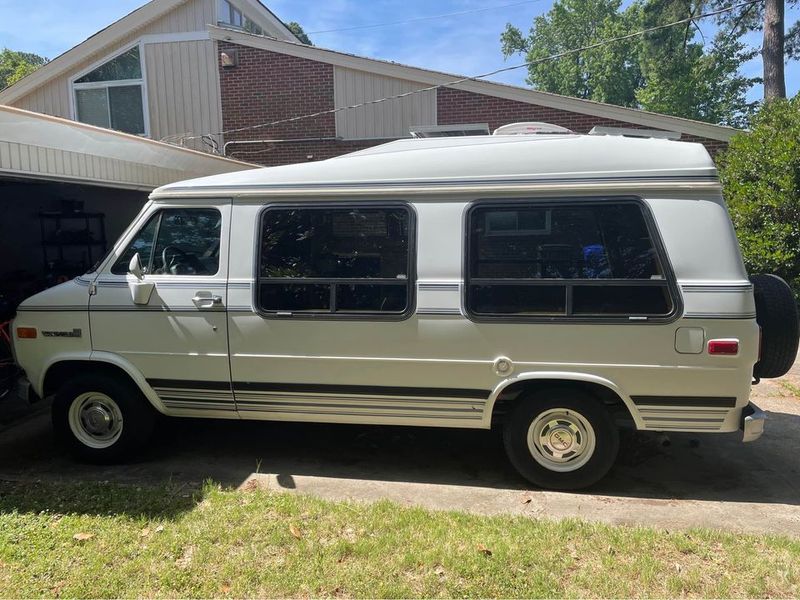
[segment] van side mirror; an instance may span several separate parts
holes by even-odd
[[[130,261],[128,270],[130,274],[134,275],[139,281],[143,280],[144,276],[144,272],[139,253],[135,253]]]
[[[137,305],[147,305],[155,287],[154,281],[144,281],[144,271],[139,254],[137,252],[130,260],[128,272],[134,279],[128,278],[128,285],[130,290],[133,303]]]

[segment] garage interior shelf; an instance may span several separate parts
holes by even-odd
[[[39,215],[45,272],[56,281],[71,278],[87,270],[98,259],[105,254],[107,247],[105,231],[105,214],[98,212],[68,211],[41,211]]]

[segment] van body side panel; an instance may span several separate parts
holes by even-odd
[[[242,418],[489,428],[495,393],[511,381],[536,377],[542,373],[564,373],[564,378],[607,379],[620,389],[640,429],[731,432],[739,427],[739,412],[748,402],[751,368],[757,357],[757,327],[752,316],[752,293],[742,281],[738,252],[726,264],[720,285],[734,282],[744,286],[738,296],[726,290],[679,292],[687,305],[701,312],[699,302],[730,302],[726,310],[748,310],[732,319],[681,317],[669,323],[537,323],[473,322],[463,315],[463,274],[464,216],[468,200],[438,201],[422,199],[413,201],[417,216],[417,262],[416,313],[402,322],[263,317],[254,310],[254,279],[260,205],[244,203],[235,207],[232,255],[252,259],[231,262],[229,327],[233,384],[239,412]],[[707,354],[680,354],[676,349],[676,331],[684,326],[702,329],[703,339],[736,338],[742,343],[737,357],[712,357]],[[494,365],[500,356],[512,360],[513,373],[498,375]],[[725,210],[719,203],[709,201],[708,212],[720,218],[716,226],[725,225]],[[685,252],[673,266],[680,282]],[[691,212],[698,204],[680,200]],[[670,259],[673,239],[666,243]],[[708,282],[710,271],[699,271]],[[722,226],[722,239],[731,232]],[[691,219],[691,213],[679,217]]]
[[[80,277],[43,291],[27,299],[19,306],[12,326],[12,330],[15,358],[24,371],[37,395],[42,396],[44,378],[48,367],[58,361],[88,358],[91,353],[91,336],[88,309],[90,280],[84,277]],[[20,327],[34,327],[37,331],[37,337],[33,339],[18,339],[16,331]]]
[[[254,267],[252,262],[234,261],[231,266],[229,327],[233,384],[238,409],[243,418],[335,422],[385,423],[458,427],[481,427],[493,383],[483,375],[492,367],[473,356],[469,348],[450,356],[444,349],[463,326],[462,319],[442,319],[424,320],[414,315],[404,320],[330,319],[265,317],[255,312]],[[235,256],[256,258],[252,248],[257,248],[260,205],[236,206],[231,252]],[[450,274],[456,285],[451,304],[457,316],[459,303],[457,282],[458,252],[443,252],[456,270]],[[457,226],[446,231],[448,241],[460,247]],[[427,229],[434,230],[435,224],[418,225],[417,237]],[[418,213],[417,223],[428,222],[428,217]],[[461,218],[459,207],[455,206],[457,218]],[[425,268],[418,260],[417,269]]]
[[[670,260],[680,282],[716,282],[732,284],[750,283],[742,261],[739,247],[727,209],[720,193],[686,192],[675,191],[668,194],[648,195],[646,200],[652,211],[658,228],[668,251]]]

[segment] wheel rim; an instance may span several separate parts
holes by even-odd
[[[73,434],[80,442],[89,447],[99,449],[107,448],[113,445],[120,437],[123,427],[123,420],[121,410],[115,401],[107,395],[99,392],[87,392],[78,396],[72,403],[69,410],[69,425]]]
[[[567,472],[579,469],[591,459],[596,445],[596,436],[591,423],[581,414],[571,409],[555,408],[540,413],[532,422],[528,430],[527,439],[528,447],[533,457],[539,464],[552,471]]]

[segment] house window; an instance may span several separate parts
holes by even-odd
[[[242,29],[250,33],[258,35],[263,35],[264,31],[261,27],[227,0],[218,0],[218,24],[221,24]]]
[[[663,266],[641,206],[634,201],[604,202],[588,202],[570,200],[556,203],[533,202],[508,204],[482,203],[471,209],[468,218],[468,242],[466,307],[469,314],[477,317],[534,318],[634,318],[665,317],[672,313],[674,305]]]
[[[138,135],[146,135],[143,94],[143,82],[140,49],[137,45],[77,79],[73,83],[75,98],[76,120],[86,123]]]
[[[284,317],[299,316],[353,316],[357,315],[400,316],[410,312],[413,289],[413,214],[406,205],[326,207],[275,207],[267,209],[262,215],[258,289],[258,305],[262,311]]]

